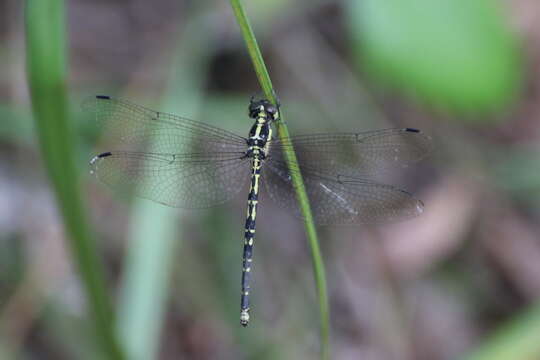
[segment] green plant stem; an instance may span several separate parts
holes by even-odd
[[[324,265],[321,254],[316,229],[305,186],[300,172],[295,171],[291,171],[292,181],[304,220],[305,229],[311,252],[320,310],[321,344],[321,355],[322,359],[329,359],[329,312]],[[275,94],[269,75],[252,29],[240,0],[230,0],[235,15],[240,27],[256,72],[259,82],[266,97],[277,105],[277,101]],[[283,150],[285,159],[289,169],[299,169],[297,158],[293,148],[290,146]],[[283,113],[280,111],[280,121],[275,124],[279,138],[283,140],[289,138],[289,131],[283,119]]]
[[[103,349],[104,356],[109,359],[123,359],[122,353],[113,331],[113,315],[107,294],[103,273],[103,267],[97,254],[97,249],[89,230],[79,187],[79,181],[74,156],[74,135],[68,119],[66,88],[65,23],[65,5],[63,0],[27,0],[25,10],[26,39],[28,80],[32,102],[32,106],[43,158],[56,196],[58,206],[63,219],[70,250],[73,260],[78,268],[96,330],[96,334]]]

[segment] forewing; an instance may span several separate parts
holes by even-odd
[[[154,153],[174,154],[175,153],[182,154],[194,152],[236,152],[245,151],[247,146],[244,138],[233,133],[199,122],[171,114],[152,110],[128,101],[107,96],[95,96],[83,102],[83,109],[94,114],[97,124],[101,126],[123,145],[128,145],[129,149]]]
[[[422,159],[431,151],[431,139],[418,130],[409,128],[370,131],[358,133],[346,133],[303,135],[296,136],[283,140],[276,139],[273,143],[268,157],[278,162],[283,162],[283,151],[293,146],[299,163],[303,171],[309,170],[323,174],[339,175],[355,177],[370,177],[379,173],[385,169],[393,169],[406,167]]]
[[[169,206],[187,208],[205,208],[222,203],[232,198],[243,188],[249,176],[249,159],[244,157],[242,153],[181,154],[145,153],[116,151],[104,153],[91,160],[92,170],[96,177],[113,188],[122,191],[129,191],[140,197],[149,199]]]

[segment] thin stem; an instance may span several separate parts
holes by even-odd
[[[313,266],[319,302],[320,317],[321,345],[321,359],[329,359],[329,313],[324,264],[322,258],[312,212],[310,206],[303,179],[300,173],[296,171],[291,171],[292,182],[296,192],[296,198],[299,203],[301,212],[304,219],[305,230],[310,247],[313,261]],[[250,24],[240,0],[230,0],[231,4],[245,41],[259,81],[265,95],[269,99],[275,104],[277,104],[274,90],[266,67]],[[289,168],[299,169],[296,154],[292,146],[283,148],[285,159]],[[283,119],[283,112],[280,111],[281,120],[275,124],[279,138],[283,140],[289,138],[289,131]]]

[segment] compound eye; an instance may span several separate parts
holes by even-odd
[[[256,106],[250,106],[248,110],[248,115],[251,117],[255,117],[257,112],[259,111],[259,108]]]
[[[276,107],[272,105],[269,105],[266,110],[268,113],[272,114],[272,115],[276,113],[277,111]]]

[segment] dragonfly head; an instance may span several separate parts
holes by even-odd
[[[278,115],[279,113],[278,108],[269,101],[265,99],[255,100],[252,98],[250,102],[248,113],[249,112],[249,117],[254,119],[258,117],[264,116],[269,121],[273,121],[278,119]]]

